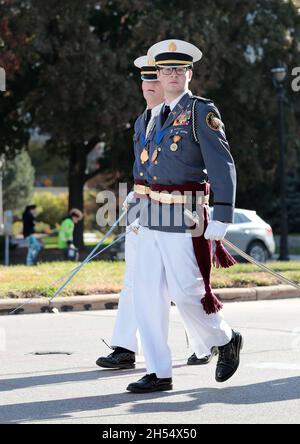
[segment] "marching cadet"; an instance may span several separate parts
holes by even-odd
[[[106,357],[99,357],[96,363],[99,367],[118,369],[129,369],[135,367],[135,355],[138,350],[137,335],[137,323],[135,317],[132,293],[133,279],[135,270],[134,265],[138,241],[137,236],[138,225],[137,218],[141,205],[147,204],[147,199],[145,195],[150,190],[147,185],[147,168],[149,165],[149,147],[147,140],[154,130],[155,119],[161,111],[164,99],[161,83],[157,81],[157,72],[153,58],[149,56],[143,56],[136,59],[134,63],[141,71],[142,89],[144,97],[146,101],[147,107],[143,114],[138,117],[135,123],[134,132],[134,145],[135,161],[133,169],[135,197],[137,195],[136,205],[133,204],[134,198],[129,197],[129,203],[130,209],[128,212],[128,230],[125,240],[125,256],[126,266],[124,282],[124,287],[121,293],[118,308],[117,317],[112,339],[112,348],[114,351]],[[197,357],[195,353],[187,360],[187,365],[204,365],[210,363],[211,359],[217,354],[217,349],[213,348],[211,353],[207,355]]]
[[[100,357],[96,362],[98,366],[106,368],[123,369],[135,368],[135,354],[138,350],[137,333],[137,325],[132,294],[133,278],[135,271],[134,266],[138,239],[137,232],[138,226],[137,222],[138,214],[142,205],[148,203],[145,199],[148,159],[149,159],[147,138],[153,129],[154,119],[159,113],[163,104],[164,98],[161,83],[157,81],[156,67],[154,65],[154,60],[146,56],[142,56],[135,60],[135,66],[141,69],[142,91],[147,104],[146,110],[137,118],[134,128],[134,145],[135,161],[133,171],[135,186],[134,184],[135,198],[130,194],[127,199],[128,211],[128,223],[127,232],[125,240],[125,256],[126,266],[124,283],[124,287],[120,295],[116,322],[111,343],[114,350],[108,357]]]
[[[243,343],[241,334],[233,331],[225,321],[220,312],[222,305],[212,291],[210,279],[212,264],[212,241],[216,241],[216,261],[223,267],[234,265],[234,260],[226,251],[221,242],[233,220],[236,190],[236,170],[219,112],[211,100],[193,96],[188,87],[192,77],[193,64],[202,58],[202,52],[192,44],[177,40],[166,40],[153,46],[149,51],[155,60],[158,76],[164,91],[165,103],[156,121],[156,127],[150,138],[148,177],[150,191],[144,190],[148,197],[148,205],[141,209],[139,237],[135,266],[133,296],[147,369],[147,373],[143,378],[127,387],[130,392],[143,393],[172,389],[172,366],[170,350],[167,343],[169,322],[170,301],[166,294],[171,294],[184,321],[192,347],[197,356],[209,355],[213,347],[219,347],[219,356],[216,372],[216,382],[224,382],[231,378],[239,367],[240,353]],[[214,207],[213,220],[209,221],[209,202],[210,184],[214,195]]]

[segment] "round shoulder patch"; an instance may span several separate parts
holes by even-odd
[[[222,128],[223,124],[219,117],[213,112],[209,112],[206,117],[206,120],[207,126],[211,129],[215,131],[220,131]]]

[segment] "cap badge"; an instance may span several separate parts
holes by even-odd
[[[149,56],[147,62],[148,66],[155,66],[155,59],[154,61],[153,57]]]
[[[168,50],[171,52],[176,52],[177,50],[177,46],[175,42],[171,42],[168,47]]]

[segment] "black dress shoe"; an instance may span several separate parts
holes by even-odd
[[[146,374],[145,376],[135,383],[131,383],[127,388],[127,390],[133,393],[147,393],[159,391],[163,391],[172,390],[173,386],[172,385],[172,378],[157,378],[156,374]]]
[[[218,355],[218,349],[217,347],[213,347],[211,351],[211,354],[202,358],[197,358],[196,354],[195,353],[189,357],[187,361],[187,365],[206,365],[210,363],[212,361],[213,357]]]
[[[105,357],[101,357],[95,362],[99,367],[115,369],[131,369],[135,368],[135,353],[129,350],[119,347],[117,347],[109,356]]]
[[[240,353],[243,346],[243,340],[242,335],[238,332],[233,332],[233,337],[229,344],[219,348],[219,357],[217,365],[216,374],[216,381],[221,383],[226,381],[230,379],[234,375],[238,368],[240,363]]]

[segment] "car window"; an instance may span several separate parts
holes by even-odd
[[[242,213],[235,211],[234,214],[234,224],[239,224],[251,222],[251,220],[249,217]],[[213,208],[211,207],[210,206],[209,211],[210,219],[212,219],[213,215]]]
[[[241,213],[235,212],[234,215],[234,224],[238,224],[247,223],[251,221],[246,215]]]

